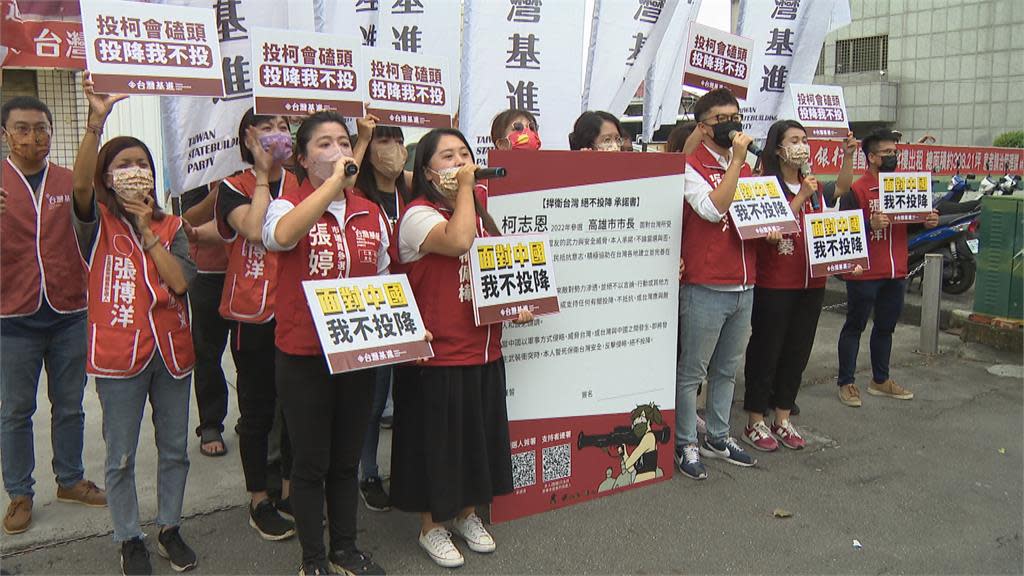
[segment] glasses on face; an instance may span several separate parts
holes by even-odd
[[[718,124],[731,121],[736,122],[742,122],[744,118],[743,114],[737,113],[732,115],[720,114],[713,116],[706,117],[703,121],[703,123],[711,125],[708,120],[714,120],[714,124]]]
[[[52,133],[52,129],[51,125],[42,123],[32,126],[25,124],[18,124],[11,128],[4,128],[4,130],[13,135],[24,137],[28,136],[34,132],[37,135],[43,135],[50,136]]]
[[[526,125],[522,122],[518,121],[512,124],[513,131],[518,132],[522,132],[527,126],[531,130],[535,132],[537,131],[537,126],[535,122],[530,122]]]
[[[603,138],[600,138],[597,142],[598,145],[604,145],[613,144],[617,146],[621,146],[623,142],[622,138],[617,136],[607,136]]]

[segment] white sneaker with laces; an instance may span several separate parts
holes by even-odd
[[[448,568],[455,568],[464,565],[464,557],[451,540],[451,533],[443,528],[439,527],[431,530],[425,534],[420,533],[419,540],[419,544],[428,554],[433,561],[440,566]]]
[[[484,527],[482,521],[475,513],[471,513],[467,518],[463,519],[456,518],[453,522],[454,531],[464,539],[471,550],[478,553],[489,553],[495,551],[496,544],[493,538]]]

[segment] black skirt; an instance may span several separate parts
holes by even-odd
[[[488,504],[498,495],[510,493],[513,489],[506,398],[505,369],[503,359],[478,366],[429,367],[409,366],[397,368],[395,377],[391,491],[391,503],[399,509],[411,512],[430,512],[435,522],[451,520],[465,507]]]

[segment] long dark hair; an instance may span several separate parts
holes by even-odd
[[[610,113],[603,111],[587,111],[577,118],[574,124],[573,130],[569,135],[569,144],[571,150],[579,150],[583,148],[593,148],[594,142],[600,133],[603,123],[607,121],[615,125],[616,129],[621,139],[623,132],[619,119]]]
[[[430,160],[435,153],[441,138],[447,135],[454,136],[460,139],[469,150],[474,163],[475,159],[470,145],[466,138],[459,130],[451,128],[436,128],[425,135],[416,146],[416,152],[413,170],[413,199],[424,197],[433,204],[445,206],[450,209],[454,209],[451,201],[437,190],[427,177],[427,172]],[[481,219],[487,232],[492,235],[497,236],[501,234],[493,219],[482,205],[474,192],[473,196],[476,213]]]
[[[669,134],[667,138],[666,147],[667,152],[676,153],[683,152],[686,142],[696,128],[697,124],[695,121],[685,121],[676,125]]]
[[[140,148],[144,151],[154,177],[154,182],[157,168],[150,150],[142,141],[130,136],[119,136],[113,138],[103,145],[98,152],[94,178],[94,189],[97,201],[103,204],[114,216],[119,217],[126,216],[115,193],[107,187],[105,177],[114,158],[122,151],[133,148]],[[161,209],[155,188],[149,192],[154,202],[152,220],[157,221],[162,220],[165,215]],[[134,219],[128,218],[131,225],[135,227]]]
[[[806,130],[798,121],[785,119],[776,121],[770,128],[767,135],[763,151],[760,155],[755,171],[764,176],[775,176],[784,192],[789,191],[782,174],[781,165],[782,160],[779,155],[779,148],[787,131],[792,128],[799,129],[806,134]],[[802,180],[804,175],[798,169],[799,176]]]
[[[388,198],[378,190],[371,160],[374,138],[392,138],[404,142],[404,134],[401,128],[396,126],[384,126],[376,125],[362,160],[356,182],[356,186],[365,196],[381,206]],[[407,205],[412,199],[412,195],[406,184],[404,173],[400,173],[395,183],[398,192],[403,202]]]
[[[332,111],[319,111],[305,118],[300,125],[295,136],[296,143],[293,154],[294,171],[300,183],[308,178],[308,173],[298,160],[306,157],[306,148],[311,140],[312,134],[319,125],[327,123],[336,123],[341,125],[351,141],[351,134],[342,115]]]

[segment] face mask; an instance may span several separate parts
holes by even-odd
[[[292,140],[290,134],[279,132],[271,132],[265,133],[259,136],[259,142],[263,149],[271,154],[275,162],[282,162],[292,155]]]
[[[608,152],[612,152],[621,151],[621,143],[617,142],[614,140],[608,140],[610,141],[605,141],[598,144],[595,149],[598,151]]]
[[[880,172],[892,172],[896,170],[898,166],[898,155],[892,155],[890,156],[881,156],[881,163],[879,169]]]
[[[729,136],[730,132],[735,131],[742,131],[742,123],[731,121],[730,121],[717,124],[713,126],[713,142],[723,148],[730,148],[732,145],[732,140]]]
[[[803,166],[809,158],[810,154],[810,145],[802,143],[781,146],[782,153],[780,157],[791,165],[797,167]]]
[[[335,163],[342,157],[341,149],[336,148],[324,153],[318,158],[311,158],[308,170],[309,175],[317,178],[322,181],[326,181],[333,175]]]
[[[391,145],[377,146],[374,147],[372,162],[374,167],[385,176],[389,178],[396,178],[403,171],[408,155],[407,149],[401,144],[396,143]]]
[[[541,148],[541,140],[538,133],[527,127],[520,131],[515,131],[508,134],[507,139],[510,145],[511,149],[538,150]]]
[[[458,181],[456,175],[461,167],[457,166],[443,169],[439,171],[430,170],[439,176],[440,181],[434,183],[435,188],[442,194],[448,197],[454,196],[458,190]]]
[[[124,200],[135,200],[148,193],[154,188],[154,179],[152,171],[136,166],[121,168],[111,171],[112,188],[117,195]]]

